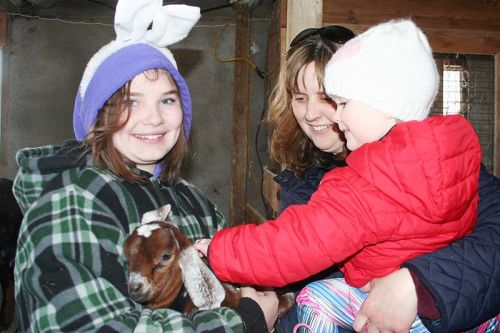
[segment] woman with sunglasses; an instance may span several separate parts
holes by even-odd
[[[498,241],[500,234],[500,180],[486,172],[483,166],[480,176],[479,189],[480,200],[477,226],[473,233],[444,248],[416,258],[404,264],[401,269],[383,278],[376,279],[364,288],[369,293],[354,323],[356,331],[408,331],[417,314],[428,329],[434,332],[442,332],[464,330],[478,325],[500,312],[500,245]],[[281,210],[291,205],[307,203],[326,171],[342,164],[348,153],[337,127],[333,126],[319,135],[310,132],[310,127],[305,125],[306,117],[313,117],[324,108],[337,107],[326,94],[322,85],[325,66],[338,47],[353,37],[353,32],[341,26],[330,26],[318,29],[314,28],[306,29],[298,34],[291,43],[276,86],[271,96],[267,120],[270,127],[270,158],[275,160],[284,168],[275,179],[280,185]],[[297,321],[294,308],[278,324],[279,332],[291,332]],[[334,267],[329,271],[311,279],[317,279],[336,274]],[[468,274],[473,277],[471,282],[466,284]],[[302,285],[297,284],[295,290]]]

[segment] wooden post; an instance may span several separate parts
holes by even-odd
[[[7,12],[4,11],[0,11],[0,47],[4,47],[6,45],[7,35]]]
[[[323,0],[295,0],[287,2],[287,25],[286,48],[287,49],[292,39],[301,31],[307,28],[316,27],[322,27],[322,20]]]
[[[249,154],[250,120],[249,107],[250,99],[249,72],[251,68],[246,61],[235,61],[234,98],[234,104],[232,130],[233,136],[232,180],[231,193],[230,220],[230,225],[237,225],[245,222],[246,210],[247,188],[247,178]],[[235,57],[249,59],[250,55],[251,10],[248,7],[240,6],[235,7],[236,21],[235,44]]]

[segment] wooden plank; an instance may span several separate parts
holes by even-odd
[[[322,23],[323,0],[294,0],[287,2],[287,26],[286,45],[288,46],[293,38],[297,35],[297,33],[307,28],[316,27],[320,27]]]
[[[428,37],[430,44],[434,52],[447,53],[477,54],[490,55],[496,54],[500,49],[500,31],[484,31],[480,30],[476,31],[466,30],[430,29],[429,28],[421,27]],[[349,28],[357,33],[360,33],[371,27],[367,25],[358,25],[341,23],[337,23]]]
[[[323,13],[323,22],[340,24],[345,23],[364,25],[373,25],[396,17],[410,17],[419,25],[423,27],[434,28],[470,30],[500,30],[500,5],[498,1],[484,0],[376,0],[369,1],[361,0],[331,0],[324,2]]]
[[[281,7],[279,1],[275,1],[273,5],[268,33],[267,50],[267,76],[265,82],[265,92],[266,100],[268,99],[273,88],[275,87],[279,73],[281,60],[281,20],[282,16],[280,12]]]
[[[495,93],[494,102],[495,117],[494,130],[495,134],[494,139],[494,169],[493,169],[495,176],[500,177],[500,52],[495,55],[495,62],[494,66],[495,70],[495,79],[494,89]]]
[[[247,222],[249,223],[259,224],[267,220],[262,214],[258,212],[258,210],[249,204],[247,204],[246,207],[246,212],[245,221],[249,221]]]
[[[498,2],[487,1],[453,0],[430,1],[410,0],[376,0],[368,2],[361,0],[333,0],[324,3],[323,14],[323,25],[340,24],[348,26],[358,33],[373,25],[397,17],[410,17],[427,33],[434,51],[439,52],[478,54],[496,54],[500,48],[500,11],[498,7]]]
[[[6,45],[7,37],[7,12],[3,11],[0,11],[0,47],[4,47]]]
[[[434,52],[472,54],[478,54],[493,55],[500,51],[500,30],[496,31],[488,31],[476,30],[478,31],[463,30],[429,29],[423,28],[427,35],[432,48]]]
[[[249,74],[250,66],[245,61],[236,61],[235,66],[234,91],[234,105],[232,127],[233,146],[232,159],[232,179],[231,194],[230,217],[230,224],[235,225],[240,224],[245,222],[245,216],[247,192],[247,183],[246,178],[248,166],[249,154],[250,117],[249,108],[250,99]],[[235,44],[235,58],[250,58],[250,38],[251,30],[250,23],[251,13],[249,8],[243,6],[235,8],[236,21]]]
[[[280,211],[280,198],[279,194],[280,188],[279,184],[275,182],[273,178],[277,175],[271,171],[266,165],[263,169],[263,186],[262,190],[263,196],[267,203],[270,207],[272,211],[273,215],[274,215]]]
[[[280,37],[280,43],[281,61],[284,61],[286,56],[286,52],[288,48],[287,39],[287,4],[287,0],[281,0],[280,3],[280,30],[281,28]]]

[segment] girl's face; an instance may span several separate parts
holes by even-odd
[[[337,104],[334,120],[338,123],[339,129],[343,132],[346,139],[347,148],[352,151],[356,150],[364,144],[377,141],[384,137],[396,123],[396,119],[390,115],[377,110],[356,101],[339,98],[334,95],[333,99]]]
[[[175,145],[181,132],[183,115],[177,88],[171,77],[167,72],[150,70],[136,76],[131,82],[129,108],[130,116],[125,126],[113,135],[113,143],[117,150],[137,165],[138,169],[153,173],[156,163],[164,157]],[[122,114],[124,118],[128,115],[126,109]]]
[[[335,112],[336,105],[325,93],[323,88],[318,82],[315,67],[315,63],[311,62],[305,66],[300,70],[298,75],[297,90],[292,97],[292,107],[293,113],[299,125],[308,138],[310,139],[317,148],[325,152],[334,153],[338,153],[343,150],[344,144],[340,136],[340,133],[333,119]]]

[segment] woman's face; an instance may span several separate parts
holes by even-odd
[[[305,66],[300,70],[298,75],[297,90],[292,97],[292,107],[293,113],[300,127],[317,148],[325,152],[332,153],[338,153],[343,150],[344,144],[340,136],[340,132],[337,127],[333,119],[335,113],[336,105],[325,93],[316,76],[315,63],[311,62]]]
[[[132,81],[130,87],[130,99],[129,104],[130,116],[125,126],[113,135],[113,143],[117,150],[137,165],[137,168],[153,173],[156,163],[164,157],[175,145],[181,132],[183,116],[181,104],[177,88],[168,72],[151,70],[136,76]],[[126,117],[128,111],[124,110],[122,117]]]

